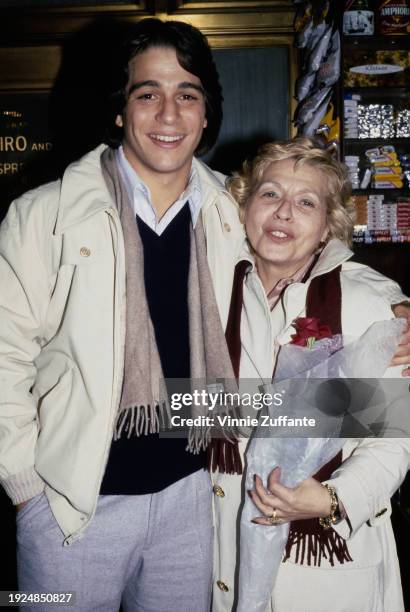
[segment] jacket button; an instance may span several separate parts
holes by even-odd
[[[85,247],[81,247],[80,251],[80,255],[83,257],[89,257],[91,253],[91,250],[89,248]]]
[[[223,592],[228,592],[229,590],[228,586],[222,581],[220,580],[218,580],[216,584],[217,584],[218,588]]]
[[[217,496],[222,498],[225,497],[225,494],[223,490],[220,486],[216,485],[214,485],[213,490],[214,494]]]
[[[229,223],[225,222],[224,225],[224,229],[228,232],[232,231],[231,230],[231,227]]]
[[[387,508],[383,508],[382,510],[375,514],[375,518],[377,518],[381,516],[387,512]]]

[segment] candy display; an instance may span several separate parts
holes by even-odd
[[[410,108],[408,109],[402,109],[397,112],[396,123],[396,137],[401,138],[410,138]]]
[[[344,0],[342,50],[343,138],[343,158],[353,190],[352,202],[355,213],[354,241],[369,244],[383,242],[410,243],[410,50],[408,42],[410,38],[410,0]]]
[[[358,111],[358,138],[382,138],[387,139],[395,137],[395,131],[393,105],[389,104],[372,104],[366,105],[358,104],[357,113]]]
[[[385,146],[365,151],[365,155],[371,166],[371,186],[375,189],[402,189],[404,185],[402,169],[400,161],[395,150],[394,146]]]
[[[350,94],[345,97],[344,104],[344,137],[347,139],[358,139],[376,138],[381,139],[410,138],[410,109],[404,108],[398,108],[392,104],[362,104],[360,94]]]
[[[394,146],[387,145],[366,150],[364,156],[354,155],[346,155],[344,160],[348,169],[349,179],[354,190],[368,189],[387,190],[393,189],[397,190],[410,188],[410,155],[404,155],[398,156]],[[384,196],[376,195],[377,199]]]

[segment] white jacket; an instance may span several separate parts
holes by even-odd
[[[93,516],[112,438],[113,424],[118,408],[123,375],[125,323],[125,272],[123,234],[117,211],[106,188],[101,172],[100,156],[105,147],[100,147],[68,167],[61,181],[49,184],[28,193],[12,204],[0,231],[0,479],[14,503],[26,500],[45,489],[52,510],[69,544],[81,534]],[[202,162],[194,160],[199,176],[203,200],[202,215],[207,241],[208,257],[217,293],[225,297],[219,304],[222,322],[226,322],[234,265],[243,241],[243,235],[236,204],[225,189],[222,175],[213,174]]]
[[[399,567],[390,520],[390,497],[403,480],[409,467],[410,455],[410,442],[406,439],[389,440],[377,439],[351,439],[343,447],[343,464],[333,473],[331,481],[344,505],[352,526],[351,534],[346,519],[334,527],[347,542],[353,561],[332,568],[325,558],[320,568],[296,565],[291,559],[281,565],[269,609],[276,612],[398,612],[403,610]],[[271,375],[279,346],[289,342],[294,329],[291,325],[295,318],[305,315],[306,294],[312,278],[329,271],[341,264],[342,314],[342,332],[352,339],[363,334],[373,322],[393,318],[389,300],[380,292],[379,279],[370,268],[347,260],[352,254],[341,242],[335,240],[327,245],[306,283],[295,283],[287,287],[278,305],[270,311],[263,286],[254,267],[245,280],[241,328],[242,351],[240,373],[242,378],[267,380]],[[213,612],[229,612],[235,608],[234,602],[238,569],[236,543],[239,532],[237,514],[244,495],[241,476],[213,474],[215,524],[216,530]],[[388,369],[385,376],[400,376],[401,367]],[[245,452],[247,440],[241,440],[241,451]],[[255,516],[260,514],[255,507]]]

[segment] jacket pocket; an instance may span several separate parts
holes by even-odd
[[[53,376],[51,372],[48,381],[48,386],[47,390],[40,391],[38,402],[38,414],[40,430],[39,441],[40,442],[42,431],[48,427],[50,419],[56,424],[68,405],[72,389],[72,376],[73,372],[71,367],[66,363],[66,369],[60,374]]]
[[[46,321],[44,329],[43,338],[45,344],[49,342],[57,333],[63,321],[65,310],[71,287],[75,268],[75,265],[71,264],[63,264],[59,269],[56,281],[46,315],[45,320]]]

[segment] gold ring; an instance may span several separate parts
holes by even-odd
[[[276,509],[273,509],[273,512],[271,516],[269,517],[268,518],[269,523],[272,525],[276,525],[281,523],[282,521],[282,519],[277,516],[277,514]]]

